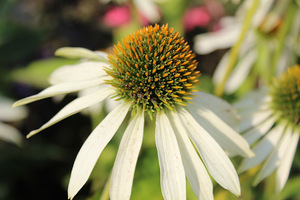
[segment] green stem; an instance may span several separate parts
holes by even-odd
[[[286,41],[287,36],[289,33],[290,28],[293,23],[294,19],[295,20],[297,19],[293,17],[295,16],[297,9],[297,5],[294,4],[292,0],[289,5],[288,9],[286,9],[287,13],[281,28],[279,29],[278,36],[278,42],[279,40],[278,48],[276,48],[274,54],[271,65],[271,74],[272,76],[275,75],[278,62],[282,53],[283,48]],[[271,81],[273,80],[268,80]]]
[[[252,6],[251,7],[248,11],[245,18],[242,29],[241,33],[236,43],[232,48],[230,52],[228,66],[224,76],[221,82],[216,86],[215,93],[218,96],[222,96],[224,92],[225,84],[236,62],[241,45],[243,41],[244,40],[248,30],[249,30],[251,23],[251,21],[254,15],[259,2],[259,0],[253,0]]]
[[[111,179],[111,175],[109,176],[104,188],[100,198],[99,200],[109,200],[109,192]]]

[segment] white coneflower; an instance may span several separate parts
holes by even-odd
[[[256,156],[252,158],[246,158],[241,164],[238,172],[243,172],[260,164],[263,163],[261,168],[254,181],[254,186],[262,180],[270,175],[276,170],[276,191],[279,192],[283,189],[288,177],[300,134],[300,69],[299,65],[294,67],[290,68],[278,78],[274,80],[273,84],[270,89],[263,89],[252,93],[239,102],[238,102],[233,106],[240,112],[242,119],[240,130],[245,132],[244,136],[250,145],[255,144],[253,150],[256,154]]]
[[[8,98],[0,96],[0,139],[7,142],[13,143],[20,146],[22,143],[24,138],[18,129],[4,122],[15,122],[19,121],[23,119],[27,116],[27,110],[24,108],[11,109],[11,105],[12,105],[14,101]]]
[[[113,53],[108,56],[108,60],[98,61],[104,59],[93,52],[79,48],[63,48],[58,50],[57,54],[72,57],[80,56],[99,60],[96,62],[90,61],[71,66],[64,66],[56,70],[52,75],[50,80],[53,85],[38,94],[16,102],[15,106],[21,105],[51,96],[78,91],[93,87],[100,86],[98,90],[93,93],[78,98],[64,107],[61,111],[40,128],[31,132],[29,137],[61,120],[99,102],[111,97],[117,98],[120,104],[108,114],[105,118],[94,130],[86,140],[78,154],[72,170],[68,191],[69,198],[73,198],[86,182],[102,151],[114,135],[127,114],[131,109],[131,120],[123,135],[111,175],[110,196],[111,200],[120,199],[124,200],[130,198],[133,179],[135,168],[142,142],[145,114],[156,120],[155,137],[161,173],[161,183],[162,193],[165,199],[186,199],[186,175],[198,199],[213,199],[212,184],[209,174],[222,186],[236,195],[240,195],[240,187],[239,180],[234,167],[220,145],[230,153],[234,153],[244,156],[253,156],[253,153],[244,139],[224,122],[220,118],[224,119],[229,123],[235,123],[234,114],[229,104],[208,94],[194,91],[194,84],[198,82],[199,71],[195,71],[197,64],[195,57],[189,46],[179,34],[166,26],[155,25],[146,27],[126,37],[114,47]],[[193,100],[195,106],[190,105],[192,110],[192,116],[185,106],[195,95],[199,95]],[[222,141],[219,145],[216,141]]]
[[[221,20],[223,27],[221,30],[210,33],[199,34],[194,38],[195,44],[194,48],[196,53],[203,54],[209,53],[217,49],[221,49],[234,47],[225,53],[217,66],[213,76],[214,85],[225,84],[224,89],[226,93],[231,94],[237,91],[245,81],[251,72],[255,74],[259,75],[260,80],[267,80],[274,75],[277,75],[286,70],[286,67],[295,65],[296,61],[294,58],[298,53],[296,48],[300,31],[300,21],[295,19],[300,18],[300,9],[296,2],[288,1],[277,1],[271,0],[257,1],[257,5],[253,12],[253,15],[250,19],[247,15],[250,11],[249,6],[256,3],[252,0],[246,0],[239,8],[235,17],[227,17]],[[225,82],[222,83],[226,75],[226,71],[230,68],[229,64],[234,65]],[[247,22],[249,23],[247,30],[242,30]],[[232,55],[236,52],[236,59],[232,61]],[[234,52],[236,46],[240,46],[239,50]]]

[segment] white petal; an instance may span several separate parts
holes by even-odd
[[[23,137],[21,133],[15,128],[6,124],[0,122],[0,139],[7,142],[13,143],[20,146],[21,145],[23,141]]]
[[[296,151],[299,138],[299,133],[293,133],[291,139],[290,143],[287,150],[280,163],[276,173],[276,191],[278,194],[282,190],[286,183],[287,182],[291,167],[294,156]]]
[[[256,112],[249,116],[245,116],[242,120],[238,128],[239,131],[242,132],[243,132],[250,129],[251,128],[257,126],[267,119],[270,118],[273,112],[272,110],[262,110],[264,111],[260,111]]]
[[[270,130],[270,131],[253,149],[253,150],[256,155],[255,157],[251,158],[244,159],[239,168],[238,170],[240,174],[241,173],[245,171],[258,165],[263,162],[272,151],[275,147],[279,141],[284,131],[283,126],[277,126]]]
[[[86,108],[102,101],[115,92],[112,88],[108,87],[105,87],[98,90],[98,91],[88,95],[81,97],[78,98],[74,100],[68,104],[62,109],[52,118],[45,124],[43,126],[36,130],[31,131],[27,136],[27,138],[28,138],[47,128],[60,121],[68,117],[77,113]]]
[[[241,59],[237,64],[229,76],[225,86],[225,92],[228,93],[233,93],[240,87],[247,77],[250,71],[257,56],[257,52],[254,50],[251,51],[243,57]]]
[[[83,186],[87,181],[89,176],[101,153],[105,147],[111,139],[117,130],[124,119],[131,105],[126,103],[119,106],[106,116],[104,120],[97,126],[84,143],[79,152],[74,163],[72,171],[68,188],[68,198],[73,198]]]
[[[205,164],[212,177],[223,187],[231,192],[236,195],[240,195],[240,185],[238,177],[235,169],[233,165],[226,154],[221,148],[215,140],[211,137],[209,133],[207,133],[205,129],[203,129],[187,111],[182,108],[179,113],[183,124],[188,131],[189,136],[197,148],[201,157]]]
[[[107,75],[103,68],[108,66],[110,65],[104,62],[84,62],[79,64],[73,65],[66,65],[61,67],[57,69],[50,75],[49,82],[53,85],[62,83],[67,82],[72,82],[88,80],[99,78],[99,77]]]
[[[0,121],[12,122],[17,121],[24,119],[27,115],[27,110],[25,107],[21,107],[12,109],[11,106],[13,105],[14,101],[10,99],[3,97],[0,96]]]
[[[177,113],[172,111],[169,116],[171,123],[174,128],[174,132],[175,132],[179,147],[185,172],[186,175],[194,192],[198,199],[205,200],[214,200],[213,193],[213,187],[212,182],[206,169],[198,155],[193,145],[188,137],[187,132],[182,123]]]
[[[256,126],[243,134],[244,139],[245,138],[249,145],[251,145],[256,142],[259,138],[266,134],[269,130],[274,124],[276,120],[276,119],[272,117],[268,119],[261,124],[257,126]]]
[[[270,98],[267,96],[268,90],[267,88],[264,88],[250,92],[243,98],[239,101],[233,104],[233,107],[238,110],[251,109],[253,108],[251,107],[258,105],[258,104],[261,105],[262,103],[270,101]]]
[[[142,143],[143,138],[144,122],[144,111],[136,113],[137,114],[127,127],[125,132],[122,138],[119,148],[115,161],[111,176],[110,199],[113,200],[129,200],[130,198],[132,185],[134,174],[135,169],[139,153]]]
[[[159,15],[158,7],[154,4],[152,0],[142,0],[144,1],[138,0],[133,0],[134,3],[137,8],[140,12],[142,14],[152,23],[158,22],[160,18],[160,13]]]
[[[165,200],[173,200],[178,199],[182,200],[186,199],[186,185],[185,174],[179,149],[175,134],[167,116],[163,111],[161,114],[157,114],[156,119],[155,140],[158,153],[159,163],[161,175],[161,187],[163,196]]]
[[[224,78],[225,73],[223,72],[226,72],[228,68],[229,57],[230,51],[227,51],[223,56],[219,62],[216,68],[212,77],[212,80],[214,84],[215,85],[221,84],[220,83]]]
[[[194,49],[197,54],[207,54],[212,52],[218,49],[222,49],[231,47],[233,45],[240,34],[241,28],[241,23],[237,22],[226,27],[219,31],[215,32],[200,34],[195,36],[194,39]]]
[[[291,132],[285,132],[280,140],[280,141],[271,154],[265,162],[261,169],[257,175],[253,183],[253,185],[256,185],[262,180],[268,176],[275,171],[275,170],[279,165],[284,155],[292,141],[291,142],[292,137],[290,136],[292,136]],[[276,125],[279,126],[281,125]]]
[[[237,127],[240,121],[240,119],[235,109],[227,102],[222,99],[208,93],[207,93],[199,91],[195,93],[199,97],[194,97],[193,104],[197,107],[199,104],[205,107],[213,112],[226,123],[230,125],[232,127]]]
[[[235,131],[225,123],[217,116],[212,112],[201,105],[197,105],[197,107],[192,105],[189,105],[189,109],[191,113],[193,116],[202,127],[214,138],[223,149],[227,151],[231,154],[235,154],[247,157],[253,157],[254,155],[249,146],[247,142],[240,134]]]
[[[42,99],[58,95],[63,94],[74,92],[91,87],[99,85],[105,82],[104,81],[104,80],[99,78],[99,79],[90,80],[86,81],[75,82],[61,83],[63,84],[54,85],[49,87],[37,94],[20,100],[14,103],[13,106],[14,107],[26,104]]]
[[[107,61],[106,57],[101,56],[94,52],[90,50],[84,48],[76,47],[61,47],[63,48],[59,48],[55,53],[56,56],[60,56],[70,58],[85,58],[102,61]]]

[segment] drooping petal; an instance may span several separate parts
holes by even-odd
[[[140,12],[142,14],[152,23],[158,22],[160,18],[160,16],[159,11],[157,7],[152,0],[142,0],[144,1],[137,0],[133,0],[134,3],[137,8]]]
[[[175,134],[167,116],[163,111],[161,114],[156,114],[156,122],[155,137],[156,145],[158,153],[159,163],[161,175],[161,187],[163,196],[165,200],[171,200],[178,199],[182,200],[186,199],[186,182],[184,169],[178,145]]]
[[[25,107],[21,107],[12,109],[11,106],[13,105],[14,101],[8,98],[0,96],[0,121],[11,122],[18,121],[24,119],[27,115],[28,113],[26,108]]]
[[[55,55],[58,56],[69,58],[84,58],[101,61],[107,61],[105,54],[101,55],[97,54],[97,53],[87,49],[78,47],[63,47],[56,50]]]
[[[190,111],[193,116],[202,127],[214,138],[223,149],[227,151],[231,154],[235,154],[240,155],[247,157],[253,157],[254,155],[250,148],[248,143],[247,142],[240,134],[235,131],[224,122],[217,116],[212,112],[201,105],[197,105],[197,107],[192,105],[189,105]]]
[[[267,88],[264,88],[250,92],[243,98],[237,102],[233,103],[233,107],[238,111],[246,109],[252,109],[252,107],[258,105],[260,106],[262,103],[270,101],[270,99],[266,94],[268,93],[268,89]]]
[[[291,142],[292,136],[291,138],[292,134],[290,131],[284,133],[280,141],[276,147],[275,147],[270,155],[267,159],[259,172],[256,177],[253,183],[253,185],[256,185],[262,180],[268,176],[275,171],[275,170],[279,165],[284,155],[292,141]],[[279,126],[281,125],[276,125]]]
[[[247,77],[250,71],[257,56],[257,52],[254,50],[251,51],[243,57],[241,59],[231,73],[226,83],[225,88],[225,92],[230,94],[234,92],[240,87]]]
[[[239,123],[240,119],[235,109],[227,102],[220,98],[216,97],[215,96],[205,92],[198,91],[198,92],[194,93],[199,96],[193,98],[193,102],[196,107],[199,105],[203,107],[205,107],[213,112],[221,119],[226,123],[232,127],[236,127]]]
[[[243,134],[244,139],[245,138],[249,145],[251,145],[256,142],[259,138],[266,134],[274,124],[276,120],[275,118],[271,117],[259,125],[254,127],[248,131]]]
[[[93,62],[89,61],[91,62],[85,62],[74,65],[66,65],[61,67],[57,69],[50,75],[49,82],[53,85],[62,83],[67,82],[83,81],[88,80],[96,79],[103,76],[107,75],[103,68],[108,66],[110,65],[104,62]]]
[[[28,138],[47,128],[60,121],[68,117],[77,113],[86,108],[102,101],[115,92],[112,88],[108,87],[103,87],[105,88],[99,88],[98,91],[88,95],[81,97],[78,98],[74,100],[68,104],[62,109],[52,118],[45,124],[38,129],[32,131],[27,135],[27,139]]]
[[[21,145],[23,141],[23,137],[21,133],[15,128],[6,124],[0,122],[0,139],[7,142],[13,143],[20,146]]]
[[[182,123],[177,113],[175,112],[170,112],[169,117],[171,124],[174,129],[178,143],[182,159],[183,164],[185,171],[185,173],[195,194],[199,199],[204,200],[213,200],[213,187],[212,182],[204,165],[203,164],[189,138],[188,137],[187,132]]]
[[[294,132],[292,135],[291,139],[291,143],[289,145],[287,150],[280,163],[276,173],[276,191],[277,193],[281,192],[281,191],[285,185],[288,179],[288,178],[292,164],[293,159],[295,154],[299,138],[299,133]]]
[[[179,112],[181,120],[185,127],[188,131],[189,136],[195,145],[211,176],[223,187],[231,192],[236,195],[240,195],[240,185],[238,177],[235,169],[233,165],[226,154],[219,145],[210,135],[206,130],[199,125],[191,115],[186,110],[182,109]]]
[[[256,156],[252,158],[248,158],[244,159],[240,166],[238,170],[239,173],[241,173],[253,167],[254,167],[263,162],[272,151],[275,147],[279,141],[282,135],[284,130],[283,126],[277,126],[270,130],[270,131],[253,149],[253,150],[256,155]]]
[[[130,198],[134,173],[139,153],[142,143],[143,138],[144,122],[144,112],[142,111],[137,113],[133,120],[130,123],[126,129],[121,141],[112,172],[111,178],[110,197],[111,200],[129,200]]]
[[[242,118],[242,120],[238,128],[239,131],[242,132],[243,132],[250,129],[251,128],[257,126],[270,117],[273,113],[273,111],[271,110],[264,110],[256,112],[249,116],[244,116],[244,118]]]
[[[71,174],[70,180],[68,188],[68,198],[72,199],[84,185],[88,179],[92,170],[98,159],[98,158],[105,147],[111,139],[117,130],[124,119],[131,105],[126,103],[121,104],[106,116],[104,120],[97,126],[84,143],[79,152],[75,160]]]
[[[90,80],[86,81],[74,82],[69,82],[51,86],[49,87],[37,94],[20,100],[14,103],[13,106],[14,107],[26,104],[42,99],[58,95],[63,94],[74,92],[91,87],[93,87],[101,84],[104,83],[104,79],[99,78],[99,79]]]
[[[241,24],[237,22],[231,24],[219,31],[215,32],[200,34],[195,36],[194,39],[194,49],[196,53],[201,54],[207,54],[218,49],[223,49],[232,46],[238,37],[240,33],[241,29]]]

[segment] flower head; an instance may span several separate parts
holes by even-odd
[[[194,71],[197,67],[197,61],[194,59],[195,55],[190,49],[188,44],[184,40],[182,36],[179,36],[178,32],[173,33],[173,29],[168,29],[168,26],[159,27],[157,24],[154,28],[150,26],[142,29],[130,35],[123,39],[122,44],[118,43],[114,48],[114,52],[108,56],[109,61],[112,67],[105,70],[113,79],[106,81],[116,89],[118,98],[123,100],[132,102],[132,107],[135,111],[138,108],[142,109],[149,113],[150,117],[154,114],[167,108],[173,110],[178,105],[186,105],[187,101],[192,99],[192,92],[196,92],[193,88],[195,83],[198,83],[197,77],[201,73],[198,71]]]
[[[51,96],[83,90],[94,87],[99,87],[95,92],[79,97],[67,105],[49,121],[40,128],[31,132],[28,136],[31,136],[42,130],[63,119],[110,97],[116,97],[120,103],[105,118],[93,131],[82,146],[75,161],[72,171],[68,190],[69,198],[73,198],[86,182],[104,148],[112,138],[130,110],[131,110],[131,120],[123,135],[111,175],[110,196],[111,200],[120,199],[129,199],[132,185],[135,168],[142,142],[145,116],[145,112],[156,121],[155,137],[161,173],[161,186],[164,199],[186,199],[186,176],[189,181],[195,194],[200,199],[213,199],[212,183],[208,173],[222,186],[236,195],[240,195],[240,185],[235,169],[223,149],[228,152],[251,157],[253,153],[244,139],[223,121],[236,125],[236,116],[229,104],[211,95],[201,92],[196,92],[193,88],[195,83],[198,83],[197,77],[201,72],[195,71],[197,62],[194,55],[189,46],[179,34],[165,26],[146,27],[127,37],[115,46],[113,53],[106,57],[82,48],[61,48],[55,54],[68,57],[84,57],[90,60],[71,66],[64,66],[54,71],[50,78],[51,86],[38,94],[16,102],[15,106],[20,105]],[[193,98],[194,105],[188,103]]]
[[[262,163],[263,164],[254,181],[255,185],[268,176],[276,170],[276,189],[279,193],[283,188],[287,180],[299,138],[300,130],[300,125],[299,121],[300,115],[300,69],[299,65],[294,67],[290,68],[278,78],[274,78],[273,85],[268,89],[263,89],[252,93],[242,100],[234,105],[243,117],[240,127],[241,131],[244,132],[244,136],[250,145],[255,144],[253,150],[256,154],[256,156],[252,158],[246,158],[241,164],[239,171],[243,172]]]

